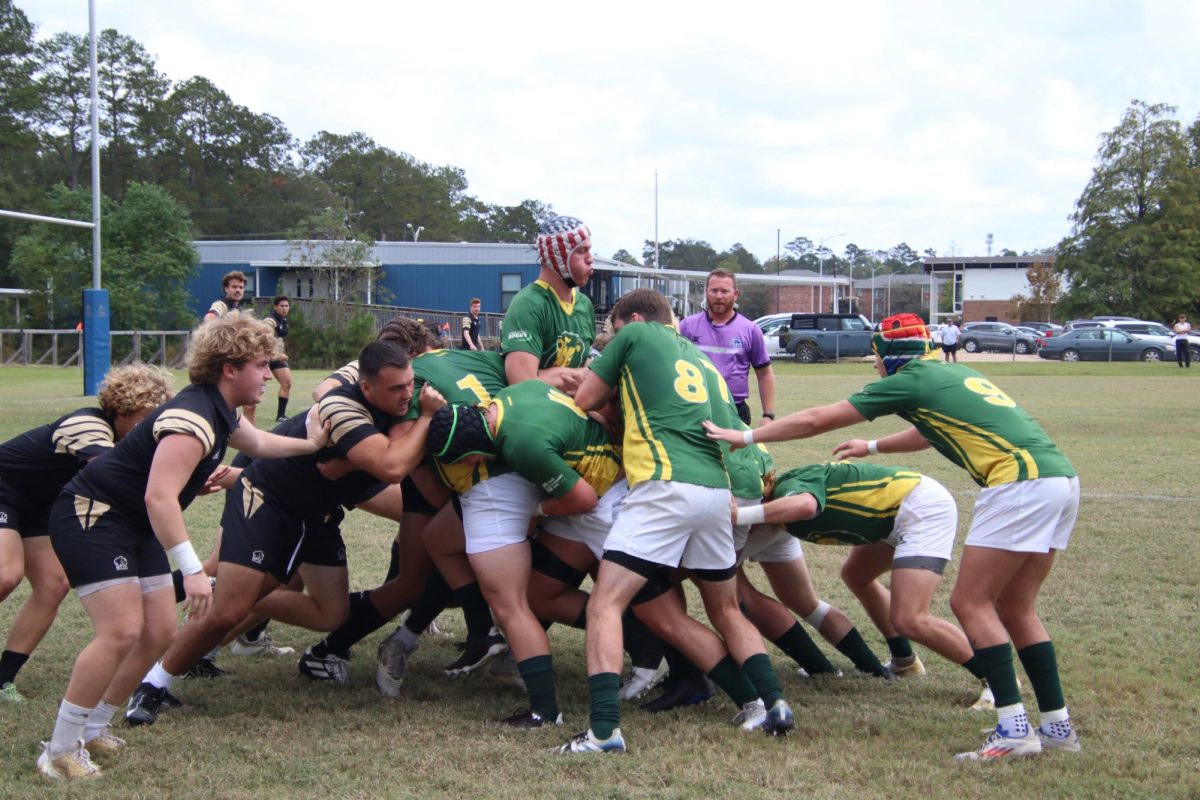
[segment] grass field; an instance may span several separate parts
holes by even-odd
[[[977,692],[966,672],[925,651],[928,676],[889,685],[859,676],[804,680],[777,650],[771,655],[799,719],[796,733],[783,741],[743,733],[727,724],[735,710],[727,700],[653,717],[626,705],[622,728],[632,751],[624,758],[560,758],[542,752],[586,725],[587,697],[581,633],[555,627],[551,636],[566,727],[529,733],[506,732],[483,723],[523,706],[524,695],[484,677],[454,682],[441,678],[440,667],[457,657],[452,638],[424,637],[400,702],[384,701],[373,688],[374,648],[391,626],[355,647],[351,686],[315,685],[297,676],[295,661],[220,657],[230,676],[219,681],[180,683],[176,693],[198,708],[189,714],[168,714],[150,729],[117,728],[131,745],[102,780],[84,785],[50,785],[33,770],[39,740],[48,738],[74,657],[91,632],[76,598],[65,601],[58,621],[18,679],[28,703],[0,707],[0,797],[192,798],[575,797],[587,798],[702,797],[890,798],[1200,797],[1200,748],[1197,744],[1200,652],[1200,495],[1196,493],[1199,375],[1170,364],[1076,365],[1045,363],[982,363],[978,367],[1031,412],[1075,463],[1082,477],[1083,503],[1075,535],[1042,594],[1041,612],[1056,642],[1067,700],[1085,747],[1081,755],[1050,754],[1010,764],[955,765],[950,755],[976,746],[995,718],[966,710]],[[0,368],[0,441],[81,405],[79,372],[60,369]],[[866,364],[799,366],[778,366],[780,412],[842,399],[873,377]],[[353,587],[369,588],[383,576],[394,527],[361,514],[350,514],[345,527]],[[806,552],[818,591],[849,614],[884,659],[887,648],[837,578],[843,549],[808,547]],[[977,490],[964,473],[930,452],[879,460],[921,470],[947,485],[960,505],[960,543]],[[845,435],[836,433],[810,441],[773,446],[776,463],[784,468],[825,459]],[[220,513],[220,497],[200,498],[186,514],[199,553],[206,554]],[[319,637],[306,631],[276,625],[275,640],[301,649]],[[6,631],[27,590],[23,585],[0,608],[0,629]],[[871,439],[899,429],[903,423],[891,417],[853,432]],[[303,399],[322,374],[297,373],[294,397]],[[935,612],[947,616],[953,564],[935,600]],[[440,620],[459,639],[465,630],[454,611]],[[850,668],[841,655],[825,647],[835,665]],[[273,385],[264,407],[274,410]],[[1026,707],[1037,708],[1027,687]]]

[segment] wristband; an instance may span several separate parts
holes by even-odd
[[[757,504],[752,506],[738,507],[735,513],[735,524],[740,526],[747,525],[762,524],[765,520],[765,507],[761,504]]]
[[[183,542],[167,550],[167,555],[184,576],[195,574],[203,571],[202,565],[195,552],[190,540],[186,539]]]
[[[880,451],[879,452],[878,445],[878,440],[869,440],[867,443],[867,450],[870,455],[878,455]]]
[[[777,418],[774,412],[763,411],[761,415],[764,419],[765,418],[769,419],[773,421]]]
[[[754,444],[753,434],[754,434],[753,429],[748,429],[743,432],[743,441],[744,445],[749,445]]]

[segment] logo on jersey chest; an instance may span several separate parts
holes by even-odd
[[[578,358],[584,349],[583,341],[579,334],[571,331],[564,331],[557,336],[555,358],[553,367],[569,367],[578,362]]]

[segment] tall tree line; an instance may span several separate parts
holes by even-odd
[[[119,204],[134,183],[158,185],[188,210],[196,238],[281,238],[306,219],[329,208],[342,209],[353,226],[377,241],[411,239],[416,229],[424,227],[423,238],[446,241],[529,242],[551,207],[534,199],[512,206],[490,204],[471,195],[464,171],[451,165],[434,165],[380,145],[364,133],[337,134],[324,131],[299,143],[279,118],[238,105],[223,90],[201,75],[175,82],[157,70],[154,58],[139,42],[110,28],[98,36],[98,56],[102,192]],[[53,187],[87,187],[90,156],[88,38],[64,31],[39,40],[36,27],[12,0],[0,0],[0,207],[41,213],[62,204]],[[10,264],[14,245],[31,227],[11,220],[0,220],[0,281],[15,279]]]

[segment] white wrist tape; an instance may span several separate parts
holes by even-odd
[[[765,520],[765,508],[760,503],[752,506],[738,507],[736,511],[736,524],[740,526],[747,525],[762,524]]]
[[[748,446],[749,445],[754,444],[753,433],[754,435],[754,429],[749,429],[743,432],[743,443]]]
[[[874,455],[879,455],[878,440],[869,440],[867,444],[867,449],[869,454]]]
[[[201,562],[198,558],[190,541],[185,539],[185,541],[166,551],[173,564],[186,576],[204,571]]]

